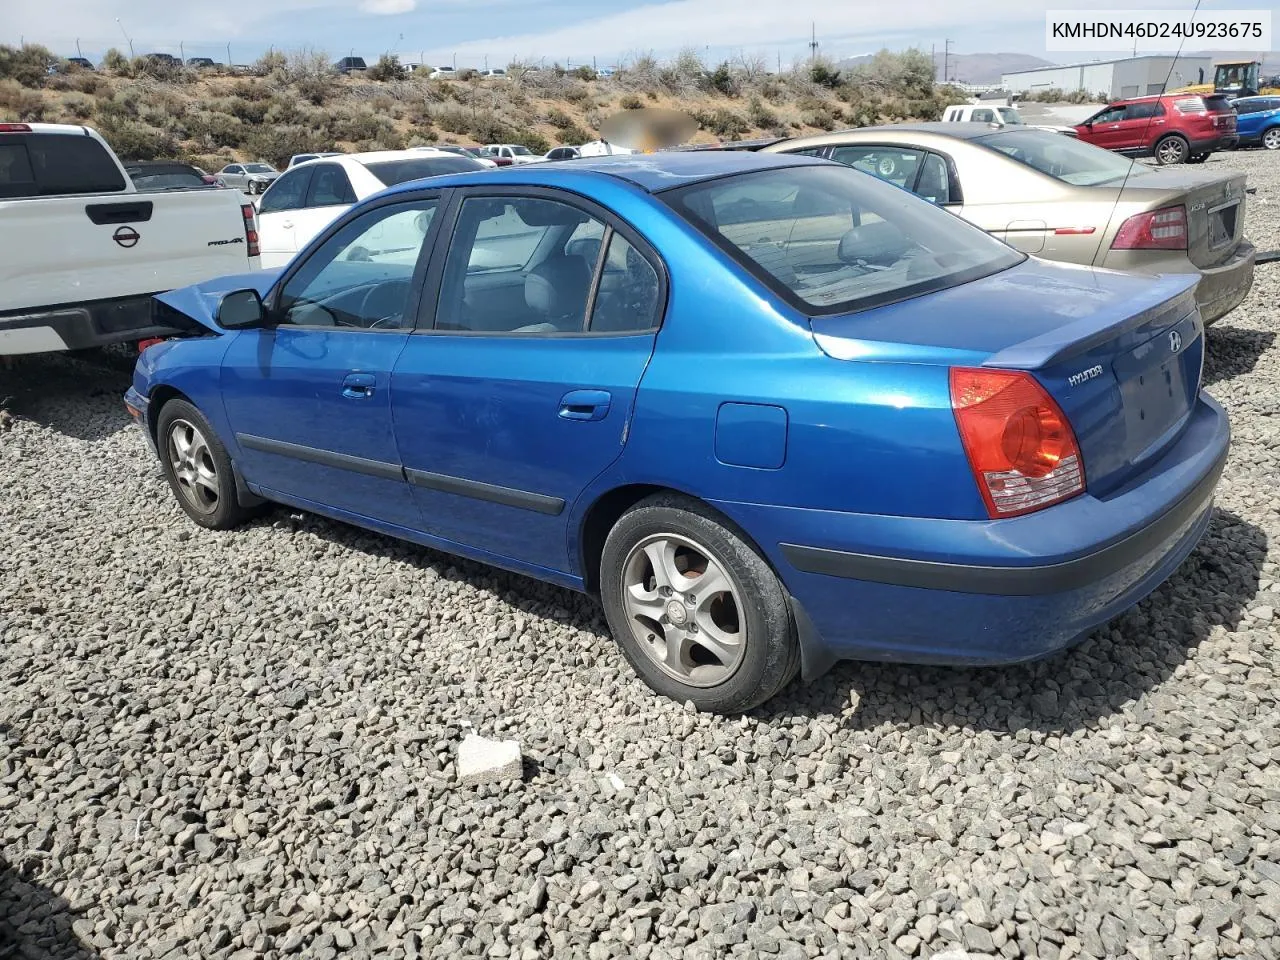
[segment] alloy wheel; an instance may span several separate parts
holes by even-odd
[[[1181,142],[1173,137],[1160,143],[1157,148],[1157,159],[1162,164],[1175,164],[1183,161],[1183,146]]]
[[[1267,149],[1272,150],[1280,149],[1280,127],[1275,127],[1266,131],[1263,137],[1263,144]]]
[[[666,533],[646,538],[631,549],[622,567],[622,598],[628,624],[639,644],[660,668],[679,682],[698,687],[715,686],[730,678],[741,662],[747,641],[747,626],[738,587],[709,550],[687,537]]]
[[[187,420],[177,419],[170,426],[167,441],[167,451],[180,494],[191,508],[202,514],[211,514],[217,509],[219,501],[219,480],[215,463],[207,441],[199,429]]]

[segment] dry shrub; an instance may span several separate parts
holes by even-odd
[[[0,80],[0,117],[16,121],[39,122],[45,117],[46,106],[43,95],[39,91],[26,89],[15,79]]]

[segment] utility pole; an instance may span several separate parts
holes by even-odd
[[[931,45],[931,64],[934,81],[937,81],[936,47],[936,43]]]
[[[819,45],[816,39],[816,22],[811,24],[811,40],[808,46],[811,54],[811,66],[816,63],[816,58]]]
[[[229,69],[232,65],[231,48],[229,43],[227,45],[227,66]]]
[[[81,50],[80,43],[78,37],[75,42],[76,44],[77,54],[79,58],[83,59],[83,55]]]
[[[944,58],[943,81],[945,83],[949,82],[949,53],[950,47],[954,41],[946,39],[944,43]]]
[[[180,40],[180,60],[185,64],[186,59],[185,57],[184,42]]]
[[[119,27],[127,42],[130,50],[130,55],[131,59],[135,57],[134,49],[132,41],[122,24],[120,18],[116,17],[115,21]]]

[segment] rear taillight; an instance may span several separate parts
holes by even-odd
[[[1152,249],[1187,250],[1188,232],[1186,210],[1182,204],[1135,215],[1127,219],[1120,228],[1112,244],[1112,249]]]
[[[1018,371],[954,368],[950,372],[951,402],[961,439],[989,516],[994,519],[1023,515],[1070,498],[1084,491],[1083,465],[1074,433],[1058,405],[1030,374]]]
[[[243,204],[242,211],[248,257],[260,257],[260,248],[259,235],[257,229],[255,209],[252,204]]]
[[[25,123],[0,123],[0,133],[27,133],[31,132],[31,127]]]

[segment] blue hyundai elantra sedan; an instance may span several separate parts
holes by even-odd
[[[840,658],[990,665],[1034,659],[1065,647],[1143,598],[1173,572],[1205,532],[1230,438],[1225,412],[1201,390],[1205,340],[1191,276],[1144,277],[1034,260],[911,194],[836,163],[781,155],[670,153],[529,166],[410,182],[354,206],[279,271],[227,278],[160,295],[160,310],[200,331],[144,349],[126,402],[152,441],[181,508],[201,527],[232,528],[268,501],[290,505],[599,596],[617,643],[638,674],[656,691],[708,710],[734,713],[764,702],[799,672],[812,679]]]

